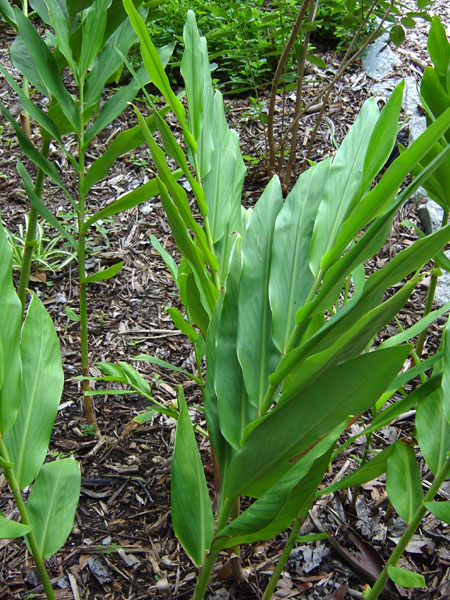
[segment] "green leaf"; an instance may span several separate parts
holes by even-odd
[[[167,102],[174,112],[182,128],[185,141],[189,148],[195,153],[197,149],[197,145],[192,135],[188,130],[185,121],[185,113],[183,105],[171,89],[169,81],[155,47],[148,33],[146,25],[133,5],[132,0],[123,0],[124,7],[137,34],[140,40],[141,54],[145,67],[154,85],[160,90]]]
[[[220,366],[215,373],[214,386],[217,398],[218,420],[221,432],[226,440],[235,450],[239,450],[241,441],[245,428],[256,416],[256,408],[249,403],[243,379],[241,366],[239,362],[236,350],[238,330],[238,310],[239,284],[242,266],[241,239],[237,238],[230,261],[230,270],[226,281],[221,312],[215,339],[215,362]]]
[[[268,385],[268,376],[276,367],[279,357],[279,353],[272,340],[272,319],[269,301],[269,278],[270,274],[275,220],[282,206],[282,191],[278,178],[274,177],[268,184],[253,211],[243,239],[242,250],[242,269],[239,287],[238,311],[237,353],[241,366],[246,390],[251,404],[259,410]]]
[[[0,513],[0,539],[13,539],[18,538],[24,536],[32,530],[32,527],[6,518]]]
[[[76,250],[78,249],[78,243],[68,230],[48,209],[34,191],[34,185],[23,163],[18,159],[16,166],[18,172],[21,177],[29,200],[40,216],[44,218],[48,224],[52,226],[64,236],[73,248]]]
[[[56,0],[46,0],[46,4],[49,14],[50,21],[52,26],[55,31],[58,49],[66,59],[69,66],[76,80],[79,81],[78,78],[79,74],[77,65],[73,57],[70,42],[67,14],[64,13],[60,3]]]
[[[450,44],[447,38],[445,29],[438,16],[435,15],[432,20],[428,37],[427,48],[431,59],[435,67],[438,77],[443,81],[447,81],[447,74],[450,61]]]
[[[423,499],[422,487],[419,470],[413,448],[397,441],[393,446],[387,462],[386,479],[386,489],[390,500],[396,510],[408,524],[417,509],[422,503]]]
[[[86,79],[86,83],[84,97],[86,106],[97,104],[100,99],[105,85],[115,72],[120,68],[123,63],[121,58],[116,50],[116,47],[122,54],[127,55],[131,45],[137,41],[137,36],[128,18],[124,20],[108,39],[89,73]],[[144,10],[141,15],[145,17],[146,11]]]
[[[298,309],[305,304],[314,282],[314,278],[308,263],[309,252],[314,224],[318,208],[322,198],[322,187],[324,178],[328,173],[329,167],[327,161],[322,162],[302,173],[287,198],[276,219],[273,246],[273,253],[269,287],[270,304],[272,311],[272,333],[275,344],[280,352],[285,351],[295,323],[295,316]]]
[[[62,368],[60,347],[53,322],[39,299],[33,295],[22,330],[21,348],[22,368],[22,386],[21,401],[18,415],[14,425],[4,437],[9,456],[14,465],[15,474],[21,490],[31,483],[45,459],[62,392],[64,377]]]
[[[386,472],[387,462],[391,452],[392,447],[388,447],[374,458],[365,463],[353,472],[335,483],[319,490],[316,495],[318,497],[332,493],[337,490],[350,488],[359,486],[378,477],[382,474]]]
[[[79,71],[80,79],[84,78],[89,69],[92,65],[103,45],[103,39],[106,25],[107,13],[111,0],[94,0],[91,6],[85,12],[83,17],[84,21],[82,26],[83,32],[81,50],[79,61]]]
[[[439,388],[421,400],[418,405],[416,411],[415,424],[417,432],[417,437],[421,451],[428,465],[434,474],[438,473],[446,460],[447,453],[450,452],[450,424],[446,417],[444,410],[443,397],[443,388]]]
[[[425,507],[441,520],[445,522],[450,526],[450,501],[445,501],[443,502],[424,502]]]
[[[371,136],[364,161],[364,184],[366,185],[373,180],[385,163],[391,153],[396,141],[398,126],[399,115],[402,104],[403,93],[405,84],[403,80],[401,83],[397,85],[383,109],[376,123]]]
[[[396,47],[398,47],[401,45],[405,38],[405,33],[404,29],[401,24],[396,25],[390,29],[389,36],[390,40],[393,42]]]
[[[139,424],[144,424],[154,417],[158,413],[158,409],[154,408],[150,409],[150,410],[135,416],[132,420]]]
[[[109,267],[96,273],[89,276],[84,279],[84,282],[87,283],[99,282],[113,277],[117,274],[124,263],[124,261],[121,261]]]
[[[427,588],[426,584],[425,579],[422,574],[415,573],[403,568],[395,567],[388,564],[387,568],[390,579],[395,583],[405,588]]]
[[[217,533],[215,544],[223,548],[241,544],[267,540],[273,538],[288,527],[299,513],[303,513],[310,503],[319,484],[323,478],[329,463],[330,449],[344,426],[337,432],[323,440],[306,455],[293,464],[288,472],[279,481],[228,525]]]
[[[312,64],[316,65],[317,66],[322,69],[326,69],[327,67],[326,63],[319,57],[309,53],[307,53],[306,56],[306,60]]]
[[[406,176],[429,150],[432,145],[437,141],[450,126],[450,108],[434,121],[416,141],[391,164],[378,184],[362,199],[349,216],[342,224],[333,247],[321,258],[321,270],[328,269],[337,259],[341,253],[360,231],[366,225],[373,219],[388,210],[403,180]]]
[[[175,283],[177,283],[178,275],[178,267],[173,259],[169,253],[165,249],[161,244],[157,238],[151,233],[150,238],[153,247],[160,255],[170,272]]]
[[[74,130],[79,132],[79,121],[76,106],[72,98],[67,90],[64,86],[56,61],[48,48],[30,22],[24,15],[21,10],[15,7],[14,11],[17,25],[22,39],[34,59],[36,67],[43,81],[60,105],[65,115],[72,125]]]
[[[44,157],[31,142],[14,118],[0,102],[0,108],[4,117],[6,118],[13,127],[16,133],[20,145],[25,155],[56,183],[66,194],[69,199],[70,196],[62,181],[54,164]]]
[[[159,188],[156,179],[152,179],[139,187],[123,195],[117,200],[112,202],[92,215],[84,224],[84,230],[87,231],[91,225],[100,220],[110,217],[134,207],[148,200],[153,197],[159,192]],[[178,173],[173,176],[179,175],[181,173]]]
[[[16,25],[15,21],[14,14],[12,7],[8,1],[9,0],[0,0],[0,17],[6,21],[9,25],[16,29]]]
[[[409,352],[409,347],[397,347],[360,356],[329,370],[290,401],[280,406],[276,406],[268,415],[260,419],[245,440],[240,450],[233,459],[224,477],[224,493],[231,498],[241,494],[258,495],[268,487],[267,480],[273,485],[273,480],[290,459],[305,451],[329,433],[345,419],[358,414],[371,407],[402,366],[405,359]]]
[[[189,322],[187,322],[179,310],[173,307],[169,307],[165,309],[169,314],[175,326],[193,343],[197,342],[198,334]]]
[[[447,323],[443,333],[443,340],[442,340],[444,352],[444,364],[442,380],[442,399],[444,411],[447,419],[448,423],[450,423],[450,328]]]
[[[0,65],[0,71],[3,75],[12,89],[18,94],[22,105],[32,118],[36,120],[41,126],[52,138],[56,139],[62,148],[64,147],[58,128],[49,116],[40,109],[32,102],[30,100],[19,85],[15,81],[13,77]],[[66,150],[66,154],[71,160],[74,160],[73,156],[68,152]]]
[[[76,322],[80,322],[80,316],[67,306],[65,306],[65,313],[69,320]]]
[[[181,63],[180,70],[185,83],[186,94],[189,111],[189,117],[188,126],[195,139],[198,140],[201,134],[203,119],[203,95],[205,84],[210,70],[207,49],[206,41],[205,37],[199,35],[194,12],[190,10],[187,13],[186,20],[183,31],[183,36],[185,45],[185,49]]]
[[[27,503],[27,510],[41,555],[45,558],[51,556],[60,549],[65,542],[72,529],[79,497],[81,481],[80,469],[78,463],[70,457],[45,464],[40,470],[29,496]]]
[[[20,335],[22,316],[22,306],[13,286],[12,275],[12,249],[6,238],[3,227],[0,221],[0,340],[3,358],[2,363],[3,383],[0,389],[0,435],[4,435],[13,425],[19,409],[21,394],[21,374],[22,368],[20,350]]]
[[[112,142],[103,154],[92,163],[88,170],[85,178],[83,179],[81,187],[82,193],[86,193],[91,189],[92,185],[106,176],[110,168],[117,158],[138,147],[144,143],[145,139],[140,124],[121,132]],[[145,120],[147,125],[153,134],[155,127],[154,116],[152,115]],[[164,113],[168,111],[163,109]]]
[[[201,565],[210,546],[213,535],[214,520],[202,463],[192,425],[187,408],[182,387],[179,387],[179,399],[180,411],[177,425],[172,463],[171,493],[172,522],[175,533],[188,554],[197,566]]]
[[[364,180],[365,171],[366,153],[379,116],[376,100],[372,98],[365,102],[355,122],[332,160],[327,159],[328,171],[323,173],[322,190],[322,198],[315,221],[309,256],[311,270],[314,276],[317,275],[322,257],[331,249],[343,223],[351,214],[352,209],[369,182]]]
[[[201,158],[208,159],[209,169],[204,179],[205,198],[208,205],[208,219],[215,248],[215,252],[219,260],[219,272],[221,281],[225,281],[227,272],[229,258],[233,244],[233,233],[237,232],[241,233],[241,190],[245,169],[239,147],[239,140],[237,134],[229,128],[225,117],[223,99],[222,95],[217,91],[213,100],[210,117],[211,121],[214,125],[211,129],[209,142],[206,138],[206,131],[199,146],[203,153]],[[212,146],[208,153],[208,157],[204,156],[210,142]],[[208,126],[205,120],[204,128]]]
[[[145,354],[141,354],[137,356],[132,360],[145,361],[173,371],[181,373],[192,379],[197,380],[197,378],[187,371],[168,362],[153,356]]]

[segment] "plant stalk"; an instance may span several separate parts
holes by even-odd
[[[40,551],[34,532],[32,531],[25,536],[29,544],[30,550],[36,565],[37,570],[48,600],[55,600],[55,597],[48,573],[45,566],[44,559]],[[13,468],[2,467],[5,477],[8,482],[14,497],[21,518],[21,522],[26,525],[31,525],[26,508]],[[10,462],[6,446],[2,437],[0,435],[0,456],[8,463]]]
[[[35,244],[35,233],[37,224],[38,214],[35,207],[31,204],[28,219],[28,223],[24,246],[19,284],[17,293],[21,302],[22,308],[24,312],[26,302],[27,290],[29,283],[33,252]],[[42,196],[42,192],[45,175],[42,169],[38,168],[36,176],[34,191],[39,200]],[[41,148],[41,156],[47,158],[49,151],[50,141],[44,138]]]
[[[213,540],[211,547],[200,570],[195,589],[192,598],[195,600],[203,600],[217,556],[220,550],[220,545],[215,545]],[[219,516],[217,522],[216,531],[220,531],[225,526],[227,522],[234,503],[233,499],[225,498],[219,510]]]
[[[427,512],[427,508],[422,504],[416,511],[394,550],[388,560],[386,564],[375,583],[366,597],[366,600],[377,600],[379,596],[382,592],[389,578],[388,571],[388,566],[395,566],[402,555],[416,530]],[[429,489],[424,498],[424,502],[432,501],[444,481],[450,473],[450,453],[448,453],[444,463],[438,472],[431,487]]]
[[[274,570],[262,597],[262,600],[269,600],[271,599],[284,568],[290,556],[301,527],[305,519],[311,504],[311,502],[306,502],[304,507],[294,521],[291,531],[287,540],[280,558]]]

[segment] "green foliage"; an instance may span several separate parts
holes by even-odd
[[[49,578],[42,560],[52,555],[64,544],[72,528],[80,490],[81,477],[78,464],[70,458],[44,463],[63,387],[63,374],[59,344],[53,323],[39,299],[33,295],[23,325],[21,304],[12,287],[12,249],[8,243],[2,226],[0,226],[0,264],[4,267],[0,284],[1,313],[0,322],[0,419],[0,468],[11,488],[21,519],[21,523],[10,521],[0,514],[0,538],[24,537],[34,559],[48,598],[54,598]],[[22,491],[31,484],[32,488],[25,505],[22,497]]]
[[[376,185],[371,185],[394,146],[404,85],[400,84],[380,114],[374,100],[369,100],[333,159],[326,160],[305,171],[284,201],[279,180],[274,176],[253,208],[245,212],[240,203],[244,170],[236,136],[225,123],[222,95],[213,91],[205,40],[199,35],[193,13],[189,11],[184,29],[185,50],[182,67],[187,103],[188,122],[176,102],[143,23],[130,0],[123,0],[140,40],[145,64],[161,93],[178,117],[189,152],[187,156],[161,117],[155,117],[165,152],[172,157],[189,180],[201,218],[201,227],[195,219],[184,193],[139,111],[135,109],[157,169],[160,196],[182,259],[178,268],[160,245],[154,242],[173,276],[186,312],[186,322],[177,311],[172,316],[194,344],[206,420],[209,440],[218,462],[219,500],[213,535],[211,510],[199,452],[182,390],[179,394],[178,421],[172,476],[172,506],[175,531],[191,558],[201,569],[194,597],[203,599],[217,553],[222,549],[274,537],[297,518],[300,522],[308,512],[341,434],[355,416],[374,406],[395,383],[412,347],[403,343],[415,333],[410,331],[390,347],[372,349],[373,338],[398,314],[420,279],[421,268],[450,240],[450,225],[404,249],[382,268],[366,278],[363,263],[377,252],[387,238],[396,210],[446,158],[450,150],[447,145],[400,194],[399,189],[406,176],[450,127],[450,110],[444,111],[388,169]],[[424,507],[419,475],[413,449],[397,444],[392,450],[362,465],[343,485],[358,485],[387,470],[393,504],[411,523]],[[123,364],[102,366],[107,378],[142,387],[138,377]],[[408,398],[409,406],[428,398],[440,383],[441,375],[437,370],[436,377]],[[236,510],[241,494],[257,500],[241,513]],[[383,426],[398,413],[385,410],[374,427]],[[440,485],[448,464],[443,463],[436,481]],[[202,360],[206,356],[206,382],[202,378]],[[384,299],[394,285],[396,292]],[[415,377],[413,369],[404,378]],[[157,406],[148,392],[143,394]],[[352,292],[348,280],[356,283]]]

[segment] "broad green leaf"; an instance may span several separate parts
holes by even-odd
[[[450,525],[450,501],[444,501],[442,502],[424,502],[424,504],[429,511],[430,511],[442,521],[443,521]]]
[[[0,17],[6,21],[10,25],[16,30],[16,25],[15,21],[14,14],[11,4],[6,0],[0,0]]]
[[[389,37],[396,47],[398,47],[401,45],[405,38],[405,31],[401,24],[397,24],[390,29],[389,33]]]
[[[280,352],[285,352],[290,335],[295,324],[295,315],[299,308],[305,304],[314,282],[314,278],[309,266],[309,251],[314,224],[319,204],[322,198],[322,184],[329,170],[328,161],[323,161],[302,174],[298,179],[293,189],[288,196],[276,219],[273,246],[273,253],[269,287],[270,304],[272,312],[272,333],[275,344]]]
[[[437,16],[434,16],[432,20],[428,37],[427,48],[431,59],[435,67],[438,76],[443,82],[447,82],[447,76],[450,59],[450,44],[447,38],[446,32],[444,27]]]
[[[140,40],[141,54],[145,67],[154,85],[160,90],[167,102],[174,112],[182,128],[185,141],[189,148],[195,153],[197,149],[197,145],[194,138],[187,128],[185,121],[185,111],[181,102],[174,93],[170,87],[170,83],[156,49],[148,33],[146,25],[133,5],[132,0],[123,0],[124,7],[137,34]]]
[[[446,417],[444,410],[443,395],[443,388],[439,388],[421,400],[418,405],[416,411],[415,424],[419,446],[427,464],[435,475],[437,474],[445,462],[447,453],[450,452],[450,424]]]
[[[134,421],[139,424],[144,424],[154,417],[154,416],[158,414],[158,410],[155,408],[140,414],[134,417],[133,420]]]
[[[255,206],[249,221],[242,243],[242,270],[239,286],[238,313],[237,353],[241,366],[246,389],[250,403],[259,410],[268,385],[268,376],[275,368],[279,358],[279,353],[272,340],[272,319],[269,301],[269,281],[273,246],[274,226],[276,218],[282,206],[282,191],[278,178],[274,177],[269,183]]]
[[[18,172],[22,179],[27,196],[30,202],[36,210],[45,220],[65,237],[72,247],[76,250],[78,249],[78,243],[68,230],[48,209],[34,191],[34,187],[30,177],[23,163],[18,159],[16,166]]]
[[[448,322],[443,333],[442,341],[444,352],[444,365],[442,379],[442,397],[443,407],[448,423],[450,423],[450,328]]]
[[[64,380],[59,342],[52,320],[39,299],[33,295],[22,330],[22,337],[20,346],[22,363],[22,391],[19,412],[14,425],[5,436],[5,442],[10,458],[14,463],[15,474],[21,490],[31,483],[42,464],[47,453],[50,437],[60,401]]]
[[[2,363],[3,383],[0,389],[0,435],[6,434],[16,419],[19,407],[21,395],[21,372],[22,368],[20,350],[20,333],[22,317],[22,310],[20,301],[16,294],[12,280],[12,249],[6,238],[3,228],[0,221],[0,337],[3,359]]]
[[[207,50],[206,39],[199,35],[194,12],[190,10],[187,13],[186,20],[183,31],[183,36],[185,45],[185,49],[181,63],[180,70],[184,80],[189,111],[189,115],[188,126],[195,139],[198,140],[201,134],[203,119],[203,95],[205,83],[210,70]]]
[[[230,271],[225,286],[222,308],[215,342],[216,346],[215,357],[218,368],[215,373],[214,386],[217,398],[218,417],[221,432],[230,445],[237,451],[240,447],[240,442],[247,424],[256,417],[256,409],[249,402],[244,384],[241,367],[236,351],[238,331],[238,312],[239,284],[242,268],[241,239],[237,238],[231,258]]]
[[[398,127],[398,123],[405,83],[403,81],[397,85],[383,109],[377,121],[370,139],[366,154],[364,161],[364,176],[363,185],[368,185],[373,180],[385,163],[391,153],[396,141]]]
[[[387,462],[386,479],[386,489],[392,504],[401,517],[408,523],[409,523],[417,508],[422,504],[423,496],[419,470],[413,448],[397,441],[393,446]]]
[[[182,387],[179,387],[179,397],[180,411],[177,425],[172,463],[171,495],[172,522],[175,533],[188,554],[197,566],[202,565],[207,551],[210,546],[213,534],[214,519],[203,467],[192,425],[187,408]]]
[[[78,68],[79,72],[80,80],[83,81],[85,75],[94,62],[103,44],[103,38],[106,25],[107,13],[111,0],[94,0],[91,6],[84,13],[82,26],[83,30],[82,42]]]
[[[272,485],[278,471],[285,466],[287,461],[303,452],[326,436],[345,419],[363,412],[374,403],[400,369],[409,351],[409,346],[368,353],[346,362],[326,372],[292,400],[279,407],[275,407],[270,413],[258,421],[227,469],[224,480],[224,493],[229,496],[261,494],[267,487],[267,480]]]
[[[122,54],[127,55],[131,45],[137,41],[137,36],[130,23],[129,19],[125,19],[113,33],[106,42],[86,79],[84,99],[87,107],[97,103],[100,99],[104,87],[106,83],[122,64],[122,60],[115,48],[118,48]],[[146,11],[142,11],[142,16],[145,17]]]
[[[287,528],[299,513],[303,512],[310,503],[328,467],[330,455],[330,447],[342,431],[343,426],[332,436],[328,436],[308,453],[293,464],[287,473],[272,487],[236,518],[223,529],[217,532],[215,544],[222,548],[231,547],[235,545],[271,539]]]
[[[406,569],[388,565],[387,568],[390,579],[396,584],[405,588],[427,588],[424,576],[420,574],[410,571]]]
[[[331,249],[343,223],[351,213],[352,209],[368,182],[364,180],[366,165],[366,153],[379,116],[376,100],[372,98],[365,102],[354,124],[345,138],[332,160],[327,162],[329,172],[323,173],[322,190],[322,199],[317,212],[311,243],[309,259],[313,276],[317,275],[322,257]]]
[[[117,274],[124,263],[124,261],[121,261],[105,269],[91,275],[90,275],[84,279],[84,283],[90,283],[97,282],[112,278]]]
[[[0,539],[13,539],[18,538],[24,536],[32,530],[32,527],[6,518],[0,513]]]
[[[427,123],[428,125],[444,113],[449,106],[450,100],[449,94],[443,87],[435,69],[431,67],[426,67],[422,79],[420,88],[422,101],[427,114]],[[449,142],[450,133],[446,132],[443,137]]]
[[[217,334],[224,295],[222,292],[218,298],[207,332],[206,343],[206,376],[204,398],[205,415],[212,448],[222,472],[230,458],[232,453],[232,449],[221,432],[219,424],[219,418],[217,404],[217,398],[214,385],[215,384],[216,364],[216,344]],[[220,368],[221,364],[216,366]]]
[[[197,282],[198,280],[187,265],[188,274],[180,273],[177,281],[180,291],[180,295],[185,306],[190,321],[196,324],[200,330],[205,340],[207,335],[210,319],[210,309],[207,301],[201,287]]]
[[[361,229],[373,219],[389,210],[392,202],[402,182],[406,176],[429,150],[435,142],[439,140],[450,126],[450,106],[435,122],[431,124],[417,140],[391,164],[379,182],[359,203],[354,209],[351,214],[342,224],[333,247],[322,257],[320,265],[322,270],[328,269],[336,260]]]
[[[48,558],[60,549],[65,542],[72,529],[79,497],[81,481],[80,469],[78,463],[70,457],[45,464],[40,470],[27,501],[27,509],[40,552],[44,558]]]
[[[44,80],[41,78],[32,55],[20,36],[19,33],[14,40],[10,47],[10,53],[11,61],[14,66],[22,75],[33,86],[47,98],[51,98],[52,95]]]
[[[126,362],[120,360],[118,366],[122,373],[125,378],[126,382],[145,397],[152,400],[151,390],[150,386],[144,378],[130,365]]]
[[[51,23],[56,35],[57,47],[66,59],[69,66],[77,82],[79,83],[79,75],[77,63],[75,62],[70,44],[67,15],[63,11],[61,4],[56,0],[46,0],[46,5],[48,10]]]
[[[337,490],[350,488],[359,486],[367,482],[375,479],[386,472],[387,462],[391,452],[392,447],[388,447],[374,458],[365,463],[353,472],[343,478],[335,483],[319,490],[316,495],[318,497],[332,493]]]
[[[61,106],[65,115],[72,125],[75,131],[79,131],[79,120],[75,104],[70,94],[64,86],[57,64],[52,54],[31,23],[24,15],[21,10],[15,7],[14,10],[16,21],[21,37],[24,43],[33,57],[38,71],[45,84]]]
[[[205,198],[209,208],[208,219],[215,248],[219,260],[221,281],[225,281],[229,257],[233,243],[233,232],[241,232],[241,190],[244,167],[242,157],[240,153],[238,136],[235,132],[229,129],[225,116],[222,96],[218,91],[214,97],[210,116],[213,126],[210,133],[212,147],[208,155],[209,165],[209,170],[204,179]],[[207,141],[205,132],[202,142],[201,150],[206,152]],[[204,127],[210,125],[205,122]]]

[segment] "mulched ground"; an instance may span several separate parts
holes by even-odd
[[[99,396],[94,400],[102,438],[84,436],[79,383],[73,379],[80,371],[77,324],[67,318],[65,307],[78,311],[77,267],[72,263],[56,273],[33,271],[32,288],[45,304],[55,322],[60,338],[66,382],[50,448],[52,456],[74,455],[82,466],[82,490],[74,528],[64,547],[48,561],[48,570],[56,582],[57,599],[101,599],[188,598],[192,594],[197,572],[173,534],[170,516],[170,464],[176,423],[159,416],[126,434],[131,419],[146,408],[146,401],[136,396]],[[122,259],[126,263],[115,279],[89,286],[90,354],[93,375],[98,375],[96,361],[131,361],[138,353],[149,353],[183,368],[193,368],[191,345],[175,330],[164,307],[177,304],[176,291],[164,265],[149,241],[153,233],[171,254],[177,256],[160,203],[156,198],[105,223],[92,231],[90,267],[94,270]],[[365,486],[353,511],[347,497],[337,494],[319,501],[304,529],[304,533],[324,527],[335,536],[335,545],[319,542],[296,546],[274,597],[314,599],[343,598],[348,584],[347,598],[361,598],[364,584],[390,552],[404,525],[386,503],[382,478]],[[449,529],[430,516],[425,519],[400,564],[425,575],[429,590],[409,592],[391,587],[387,598],[437,599],[450,597],[450,556]],[[237,585],[229,576],[226,555],[221,556],[210,589],[209,599],[259,599],[283,547],[286,535],[279,535],[274,541],[241,548],[245,581]],[[332,96],[327,117],[320,128],[314,156],[316,160],[333,150],[333,140],[341,142],[367,95],[370,81],[358,64],[346,74]],[[243,154],[257,159],[249,162],[243,202],[253,204],[267,181],[264,169],[264,127],[252,112],[252,104],[247,98],[227,99],[229,121],[240,133]],[[43,598],[31,558],[21,541],[0,540],[0,599]],[[15,169],[15,159],[21,154],[11,129],[4,123],[0,144],[0,199],[3,223],[16,234],[29,206]],[[93,212],[151,177],[148,151],[144,147],[117,162],[106,181],[95,187],[89,199],[89,211]],[[151,385],[155,399],[168,404],[175,396],[176,385],[183,384],[191,404],[197,400],[195,388],[190,388],[182,377],[141,362],[139,368]],[[408,37],[399,53],[404,62],[394,75],[412,75],[420,81],[422,61],[426,61],[426,23],[421,23]],[[413,234],[398,224],[406,217],[416,220],[414,203],[404,206],[391,236],[371,266],[376,269],[413,239]],[[413,434],[414,415],[410,414],[378,435],[377,442],[381,446]],[[103,152],[110,137],[136,123],[130,111],[100,135],[88,159],[92,160]],[[426,290],[426,280],[402,313],[402,321],[410,326],[422,312]],[[339,477],[351,470],[362,446],[340,456],[330,477]],[[45,198],[52,210],[70,212],[60,191],[46,182]],[[0,508],[8,517],[17,518],[9,490],[0,477]],[[300,157],[316,117],[313,113],[302,120],[298,146]],[[3,81],[0,85],[0,100],[17,116],[21,108]],[[14,33],[2,25],[0,62],[9,68],[7,50]],[[433,352],[439,343],[443,319],[431,328],[425,352]],[[53,147],[51,156],[64,172],[69,187],[74,185],[74,177],[67,170],[60,152]],[[450,11],[442,0],[435,2],[435,11],[450,25]],[[335,69],[339,58],[324,50],[323,59]],[[313,94],[315,76],[311,78],[305,94]],[[210,475],[208,448],[201,448]],[[280,102],[276,128],[281,128],[282,107]],[[287,99],[286,112],[292,112],[294,99]],[[441,497],[450,500],[450,488]],[[390,326],[387,335],[396,330]]]

